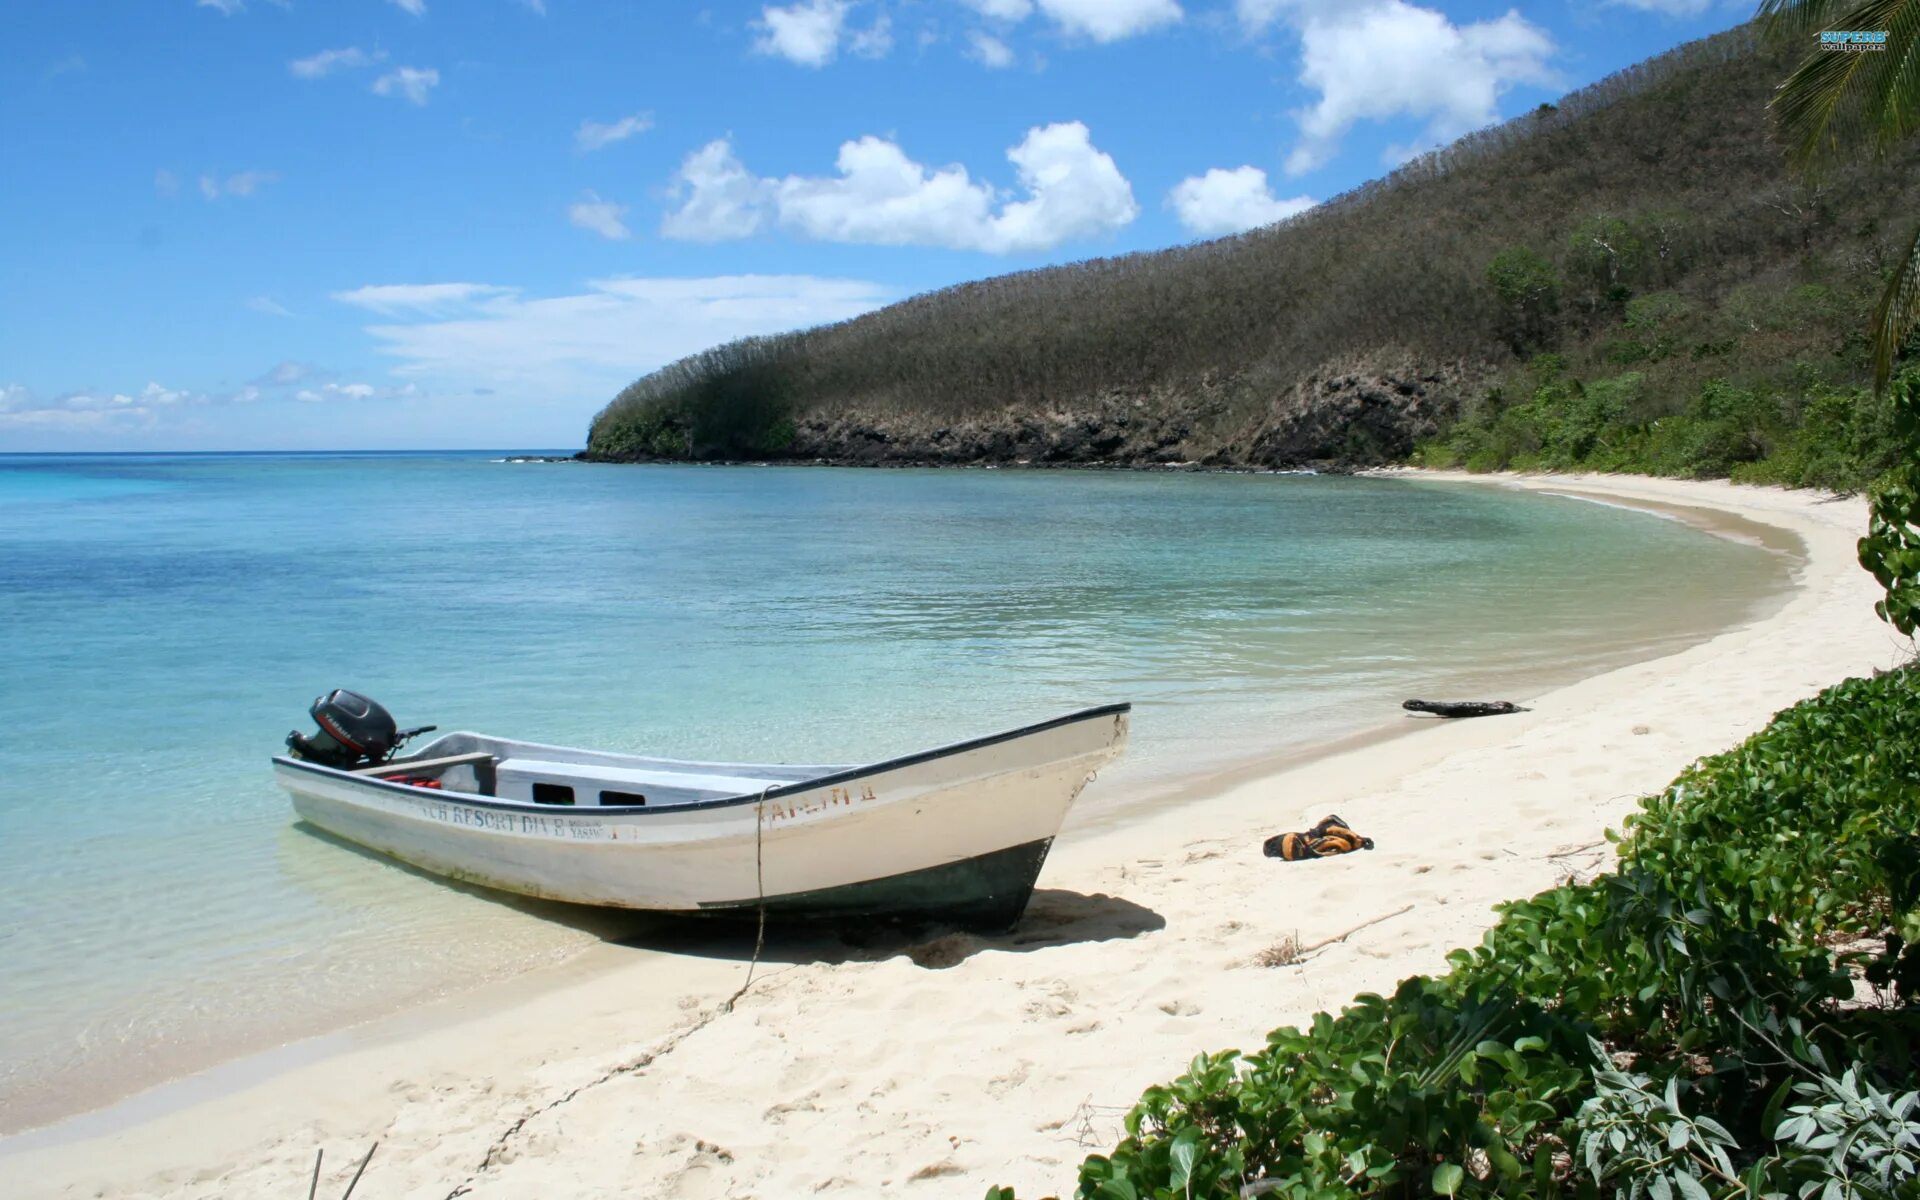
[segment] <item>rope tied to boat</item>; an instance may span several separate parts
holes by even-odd
[[[755,806],[756,905],[758,914],[755,946],[746,979],[735,993],[726,1000],[720,1011],[730,1014],[736,1002],[749,990],[763,951],[766,926],[766,913],[763,864],[763,839],[765,803],[768,795],[776,784],[770,783],[763,790]]]

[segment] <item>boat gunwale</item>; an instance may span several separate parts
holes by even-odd
[[[415,799],[426,798],[456,801],[464,805],[518,812],[560,813],[575,818],[600,815],[630,817],[727,808],[797,794],[996,745],[1084,721],[1130,713],[1132,702],[1119,702],[1074,712],[1035,724],[773,787],[757,792],[665,805],[595,805],[574,807],[503,799],[464,792],[439,790],[423,793],[421,788],[279,755],[272,756],[272,764],[374,789],[389,789]]]

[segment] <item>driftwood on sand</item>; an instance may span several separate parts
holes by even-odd
[[[1463,701],[1453,702],[1410,699],[1403,702],[1403,708],[1410,711],[1430,713],[1441,717],[1460,718],[1510,714],[1524,712],[1528,710],[1509,701]]]

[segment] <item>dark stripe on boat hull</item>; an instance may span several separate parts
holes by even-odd
[[[993,933],[1011,928],[1025,909],[1053,839],[1047,838],[940,866],[825,889],[767,897],[764,903],[769,918],[843,920],[930,920]],[[761,903],[749,901],[702,904],[701,912],[720,916],[754,917]]]

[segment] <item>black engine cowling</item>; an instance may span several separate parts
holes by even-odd
[[[336,689],[314,701],[309,712],[319,729],[312,736],[290,731],[286,743],[293,756],[343,770],[384,763],[403,742],[418,734],[431,731],[434,725],[401,731],[388,711],[373,699],[345,689]]]

